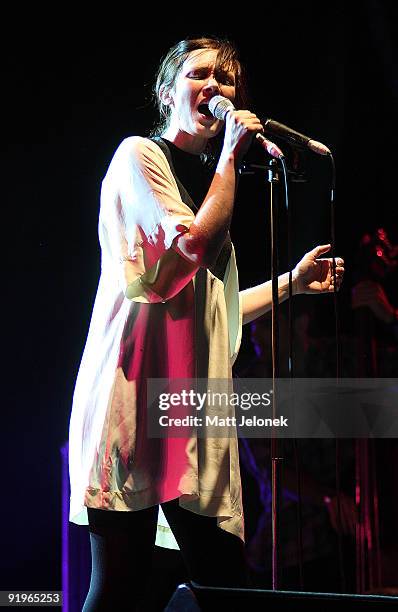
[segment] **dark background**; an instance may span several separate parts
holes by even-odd
[[[150,100],[152,79],[161,56],[179,39],[206,34],[225,35],[236,42],[248,71],[252,110],[261,116],[272,117],[330,146],[337,164],[336,251],[346,259],[347,275],[340,297],[342,327],[350,329],[349,299],[355,253],[362,233],[385,226],[392,241],[398,242],[395,151],[396,145],[395,111],[398,99],[396,36],[393,9],[384,1],[366,0],[345,10],[336,2],[303,3],[293,9],[287,5],[222,10],[234,14],[228,23],[198,16],[215,10],[205,6],[187,7],[180,27],[171,7],[143,19],[115,8],[113,14],[104,14],[99,25],[77,14],[23,15],[4,23],[5,44],[2,53],[3,112],[2,139],[4,156],[3,249],[4,391],[2,409],[2,545],[0,589],[60,589],[61,477],[60,447],[66,441],[74,382],[86,336],[99,273],[97,224],[100,184],[116,147],[125,136],[147,134],[156,117]],[[232,230],[242,288],[269,277],[268,188],[262,177],[242,177]],[[291,186],[294,261],[313,246],[330,241],[329,195],[331,170],[329,160],[307,153],[302,160],[308,182]],[[333,329],[331,298],[324,296],[316,298],[316,317],[326,334]],[[286,271],[285,257],[281,254],[281,272]],[[245,337],[242,354],[250,350]],[[250,154],[261,160],[261,150]]]

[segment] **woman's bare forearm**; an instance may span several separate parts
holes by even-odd
[[[209,267],[215,260],[224,242],[230,226],[233,212],[236,181],[235,159],[233,155],[226,155],[220,157],[214,177],[207,194],[188,232],[181,235],[176,239],[173,248],[194,264],[204,267]]]
[[[272,281],[268,281],[264,283],[240,292],[242,302],[243,318],[243,324],[249,323],[272,309]],[[289,272],[278,277],[278,295],[280,303],[287,299],[289,295]],[[295,279],[293,275],[292,291],[293,295],[297,292]]]
[[[215,260],[223,245],[230,226],[233,210],[236,186],[236,169],[242,156],[250,144],[254,135],[263,129],[260,121],[256,115],[246,110],[232,110],[226,114],[225,123],[225,130],[223,147],[214,177],[207,195],[200,208],[194,221],[187,232],[176,239],[173,247],[194,264],[204,267],[209,267]]]

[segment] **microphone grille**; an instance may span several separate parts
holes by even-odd
[[[208,107],[213,116],[220,120],[225,120],[226,115],[229,110],[234,110],[233,103],[228,99],[220,95],[216,95],[211,98],[209,102]]]

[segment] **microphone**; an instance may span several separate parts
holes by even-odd
[[[285,125],[271,119],[267,119],[264,125],[265,132],[279,137],[296,146],[307,147],[314,152],[323,155],[331,155],[331,151],[325,145],[302,134]],[[225,120],[226,114],[229,110],[234,110],[234,106],[230,100],[222,96],[216,95],[209,102],[209,110],[217,119]],[[264,148],[268,148],[261,141],[264,137],[260,134],[256,134],[256,138]],[[279,155],[273,155],[280,158],[281,151],[274,143],[269,143],[279,151]],[[267,151],[272,155],[271,151]]]
[[[208,107],[212,115],[217,119],[225,121],[228,112],[236,109],[231,101],[231,100],[220,95],[214,95],[209,102]],[[257,133],[255,137],[260,146],[266,149],[269,154],[274,157],[280,159],[284,158],[284,154],[278,146],[264,137],[261,133]]]
[[[264,131],[287,141],[294,145],[303,147],[307,147],[314,152],[323,155],[331,155],[331,152],[327,146],[304,135],[283,124],[268,118],[264,125]]]

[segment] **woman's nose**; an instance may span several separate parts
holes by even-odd
[[[218,82],[215,78],[214,75],[211,75],[208,79],[206,84],[203,89],[215,91],[219,91],[220,90]]]

